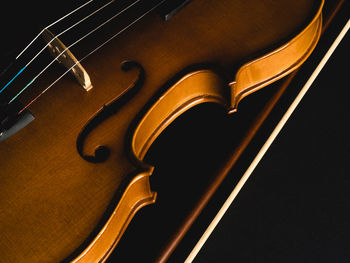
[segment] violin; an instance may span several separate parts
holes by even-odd
[[[228,114],[236,113],[240,100],[287,75],[302,65],[316,46],[321,33],[323,0],[295,1],[212,1],[206,0],[173,2],[169,1],[98,1],[90,0],[73,9],[37,33],[1,71],[0,156],[1,215],[0,262],[104,262],[116,247],[135,214],[143,207],[156,202],[157,194],[152,190],[149,179],[155,168],[143,160],[153,142],[174,120],[199,104],[214,103],[221,105]]]

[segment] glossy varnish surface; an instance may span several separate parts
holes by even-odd
[[[319,1],[216,1],[194,1],[166,24],[154,12],[85,61],[84,66],[90,75],[94,87],[88,94],[70,77],[64,78],[41,98],[38,103],[32,105],[30,109],[36,117],[35,121],[12,137],[0,144],[0,205],[1,209],[0,216],[0,262],[57,262],[84,248],[108,217],[109,208],[116,206],[130,175],[135,172],[135,167],[125,150],[129,143],[126,138],[131,122],[153,95],[160,90],[166,81],[188,66],[196,63],[209,62],[217,64],[224,69],[224,74],[232,82],[236,71],[242,64],[283,44],[302,30],[311,20],[319,6]],[[106,145],[112,149],[111,155],[106,162],[99,164],[87,163],[77,154],[75,144],[77,135],[88,119],[104,104],[120,94],[136,78],[136,72],[125,73],[120,70],[120,63],[126,59],[135,60],[142,64],[146,72],[145,84],[137,95],[115,115],[104,122],[89,135],[85,147],[87,152],[92,152],[95,147],[100,144]],[[43,87],[50,82],[43,78],[37,85]],[[31,97],[29,91],[21,100],[26,101]]]

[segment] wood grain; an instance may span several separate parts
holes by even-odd
[[[133,181],[137,168],[125,147],[132,123],[144,106],[174,75],[190,65],[203,62],[211,62],[222,68],[222,75],[233,81],[233,72],[246,62],[265,54],[287,42],[303,30],[312,20],[319,8],[321,1],[228,1],[215,2],[205,0],[192,2],[171,20],[165,23],[155,14],[148,16],[129,30],[87,59],[83,65],[89,73],[94,87],[90,92],[86,93],[69,77],[63,79],[43,96],[38,103],[31,105],[30,110],[35,115],[36,120],[0,145],[0,208],[0,230],[2,234],[0,244],[1,262],[54,262],[73,259],[88,246],[108,220],[115,207],[119,205],[124,191],[129,183]],[[113,149],[110,158],[102,164],[91,164],[80,158],[75,149],[75,140],[80,130],[88,119],[103,105],[123,92],[136,76],[136,72],[125,73],[119,69],[120,63],[126,59],[135,60],[142,64],[146,72],[145,85],[137,95],[114,116],[105,121],[92,132],[87,139],[85,147],[88,152],[92,152],[96,145],[103,144]],[[62,70],[58,67],[36,82],[36,88],[20,96],[23,102],[28,101],[49,83],[57,71]],[[136,211],[131,209],[127,218]]]

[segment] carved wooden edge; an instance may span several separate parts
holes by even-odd
[[[102,229],[86,249],[76,258],[72,262],[76,263],[99,262],[104,262],[108,257],[122,236],[131,220],[138,210],[147,205],[155,202],[156,198],[156,193],[151,191],[148,178],[152,172],[152,168],[147,171],[140,173],[130,182],[122,196],[117,206],[108,220]]]
[[[227,87],[220,76],[213,71],[208,69],[209,70],[198,70],[186,75],[165,92],[152,106],[143,117],[135,129],[131,142],[132,155],[141,162],[150,147],[154,141],[166,127],[172,123],[177,117],[191,108],[199,104],[207,102],[212,102],[220,104],[228,108],[229,106],[229,95]]]
[[[314,49],[321,35],[322,23],[322,9],[324,4],[324,0],[320,0],[320,4],[315,15],[309,24],[296,36],[291,40],[279,48],[265,55],[245,64],[238,70],[235,80],[229,84],[231,94],[227,97],[227,86],[216,72],[209,70],[200,70],[186,75],[161,96],[140,121],[134,132],[131,145],[132,154],[137,161],[141,163],[150,146],[160,133],[174,120],[185,111],[198,104],[206,102],[215,102],[229,107],[229,113],[236,112],[239,101],[246,96],[267,85],[283,77],[299,67],[304,62]],[[231,101],[227,101],[229,96]]]
[[[230,113],[235,112],[237,109],[238,103],[246,96],[260,89],[285,76],[301,66],[304,61],[308,58],[315,47],[320,37],[322,28],[322,9],[324,4],[324,0],[321,0],[319,8],[317,10],[316,14],[306,28],[291,40],[282,46],[267,54],[243,65],[237,72],[234,81],[230,83],[231,91],[231,106]]]

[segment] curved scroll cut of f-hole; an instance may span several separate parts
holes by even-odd
[[[85,125],[82,129],[77,138],[76,143],[76,147],[79,154],[83,159],[89,162],[94,163],[99,163],[103,162],[107,160],[110,154],[110,150],[108,147],[101,145],[96,147],[93,155],[88,155],[83,152],[85,140],[92,130],[100,124],[111,116],[118,112],[118,110],[134,96],[139,90],[142,86],[144,82],[145,74],[143,67],[139,63],[132,61],[126,61],[121,64],[121,69],[126,72],[132,69],[137,68],[139,72],[138,76],[135,82],[128,87],[124,92],[117,97],[111,102],[103,106]]]

